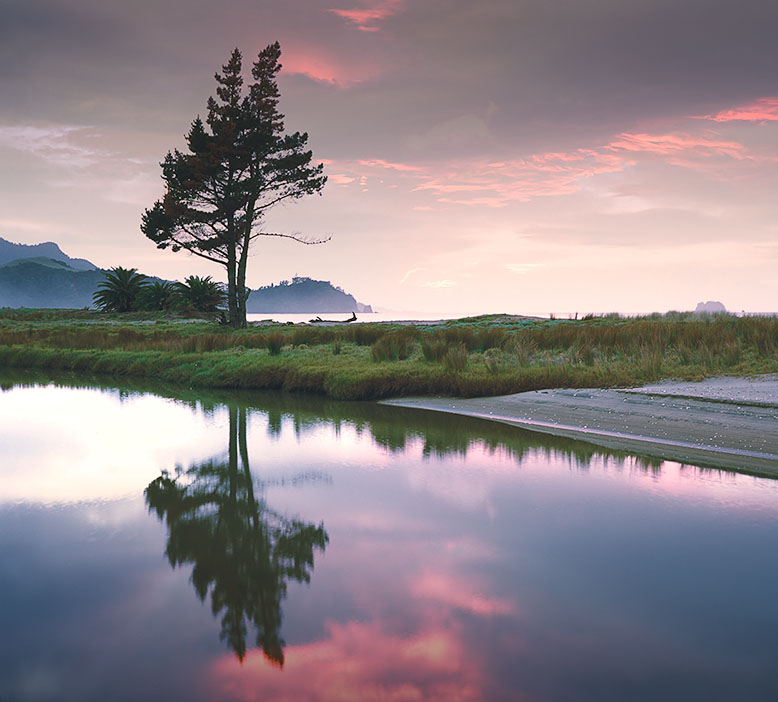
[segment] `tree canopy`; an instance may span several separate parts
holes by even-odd
[[[284,115],[278,109],[279,95],[277,76],[280,70],[280,46],[277,41],[261,51],[252,67],[253,81],[244,93],[241,52],[236,48],[220,73],[216,73],[217,97],[208,98],[205,124],[199,116],[193,121],[186,137],[187,150],[168,152],[161,165],[166,194],[142,215],[141,231],[161,249],[184,250],[224,266],[227,273],[227,297],[230,325],[237,327],[245,326],[247,290],[245,285],[247,261],[251,242],[259,236],[283,237],[307,244],[321,243],[327,239],[311,239],[264,229],[264,219],[269,209],[281,202],[295,200],[309,194],[320,193],[326,182],[322,164],[313,164],[307,133],[285,133]]]

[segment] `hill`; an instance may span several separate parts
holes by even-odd
[[[67,263],[74,270],[93,271],[98,268],[87,259],[72,258],[68,256],[53,242],[47,242],[31,245],[19,244],[0,238],[0,265],[17,259],[44,258]]]
[[[64,261],[40,256],[17,259],[0,265],[0,307],[69,308],[82,308],[92,305],[92,295],[104,275],[104,271],[97,269],[79,270]]]
[[[333,286],[329,281],[314,280],[306,277],[296,277],[289,281],[283,281],[279,284],[262,287],[251,292],[247,302],[247,313],[347,313],[352,312],[373,313],[371,306],[359,302],[351,295],[344,292],[341,288]]]
[[[0,307],[69,308],[84,308],[92,305],[92,297],[105,272],[87,260],[68,257],[54,241],[31,245],[15,244],[0,237]],[[251,292],[247,304],[248,313],[337,313],[346,312],[373,313],[372,308],[359,302],[351,295],[327,281],[314,280],[306,277],[296,277],[291,281],[283,281],[279,284],[263,287]],[[160,280],[150,276],[149,281]]]

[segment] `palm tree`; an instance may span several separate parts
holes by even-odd
[[[165,281],[153,281],[142,288],[138,296],[137,303],[138,308],[149,311],[161,311],[168,310],[175,306],[179,298],[178,290],[175,284]]]
[[[224,292],[220,284],[212,280],[211,276],[202,277],[196,276],[188,276],[184,282],[176,284],[177,291],[184,305],[193,309],[198,312],[212,314],[218,311],[219,305],[223,303],[225,296]]]
[[[135,309],[137,296],[145,286],[147,278],[144,274],[139,274],[135,268],[127,269],[120,267],[116,267],[105,273],[105,278],[99,285],[93,296],[93,301],[96,306],[104,311],[127,312]]]

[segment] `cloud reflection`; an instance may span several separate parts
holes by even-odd
[[[342,623],[331,621],[326,624],[325,638],[308,643],[288,647],[288,664],[283,677],[259,655],[251,654],[240,669],[232,658],[223,657],[214,664],[211,671],[214,695],[239,700],[256,700],[259,689],[263,700],[298,702],[330,702],[334,700],[387,701],[423,700],[427,702],[473,702],[483,699],[483,674],[476,655],[462,642],[462,631],[452,626],[425,627],[406,635],[389,632],[380,621]]]

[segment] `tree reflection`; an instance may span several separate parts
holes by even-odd
[[[286,595],[287,581],[309,582],[316,549],[324,551],[328,538],[323,526],[287,519],[270,510],[262,499],[257,498],[250,468],[246,438],[247,409],[230,405],[229,410],[229,448],[226,462],[212,460],[184,471],[178,467],[174,478],[167,471],[150,483],[145,492],[148,507],[167,523],[169,536],[166,551],[171,566],[193,563],[191,582],[202,602],[210,591],[213,616],[222,614],[220,638],[227,642],[241,661],[245,658],[248,625],[256,628],[256,644],[272,663],[284,666],[283,640],[280,633],[282,615],[281,603]]]

